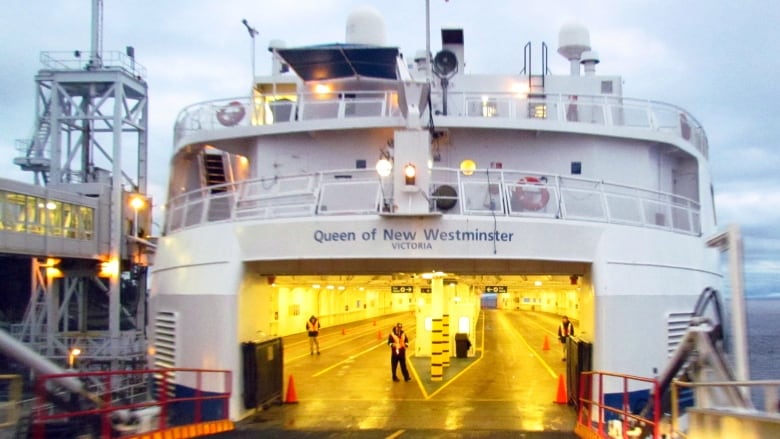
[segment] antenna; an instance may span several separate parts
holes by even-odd
[[[248,32],[251,39],[251,67],[252,79],[251,81],[252,89],[254,89],[255,77],[255,51],[256,53],[255,46],[255,38],[259,33],[255,28],[251,26],[246,19],[242,19],[242,22],[247,29]]]
[[[253,38],[259,33],[255,28],[251,27],[246,19],[243,19],[242,22],[245,26],[246,27],[250,37]]]
[[[102,0],[93,0],[92,5],[91,41],[91,52],[89,65],[93,68],[99,68],[103,66],[102,59],[102,42],[103,20],[103,4]]]
[[[589,32],[585,26],[576,22],[570,22],[563,25],[559,32],[559,42],[558,53],[570,61],[570,72],[573,77],[579,75],[580,69],[580,61],[583,53],[591,50]]]

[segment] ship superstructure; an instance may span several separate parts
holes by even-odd
[[[414,312],[418,323],[414,356],[450,356],[456,333],[472,334],[480,305],[567,315],[576,321],[582,356],[572,370],[600,369],[647,376],[661,368],[683,334],[700,291],[720,282],[717,251],[705,246],[716,227],[704,129],[690,113],[674,105],[623,96],[621,77],[597,74],[598,54],[591,50],[588,30],[573,23],[560,29],[558,52],[571,62],[568,75],[549,74],[546,48],[523,47],[524,63],[515,74],[468,74],[464,62],[467,45],[462,28],[443,28],[440,51],[403,57],[398,48],[385,45],[381,16],[365,8],[349,16],[345,43],[288,48],[279,40],[271,44],[273,70],[269,76],[255,78],[251,95],[195,104],[182,110],[176,122],[164,237],[159,240],[152,280],[150,323],[154,366],[233,369],[234,388],[241,389],[241,342],[301,332],[309,315],[317,315],[326,326],[398,312]],[[237,419],[247,412],[236,391],[230,414]],[[530,68],[534,58],[542,59],[538,73]],[[443,337],[438,329],[445,322],[452,329]]]

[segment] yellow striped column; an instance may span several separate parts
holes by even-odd
[[[442,348],[442,363],[443,367],[449,367],[451,355],[450,354],[450,332],[449,328],[450,322],[450,318],[449,314],[444,313],[442,317],[442,342],[443,340]]]
[[[433,318],[432,321],[432,341],[431,364],[431,379],[433,382],[442,381],[443,377],[442,352],[442,330],[443,324],[442,319]]]

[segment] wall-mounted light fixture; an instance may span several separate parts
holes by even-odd
[[[376,168],[377,173],[382,177],[386,177],[389,176],[392,170],[392,162],[385,158],[383,158],[377,161]]]
[[[460,169],[461,173],[465,176],[472,176],[477,167],[476,162],[470,159],[464,159],[460,164]]]
[[[404,166],[404,176],[406,185],[415,185],[416,177],[416,168],[413,163],[409,163]]]

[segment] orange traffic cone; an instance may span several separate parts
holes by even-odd
[[[376,326],[376,320],[373,320],[373,326]]]
[[[345,335],[346,333],[345,328],[342,328],[342,332],[341,330],[342,335]]]
[[[543,350],[546,351],[550,350],[550,346],[548,337],[546,335],[544,341],[543,346]]]
[[[380,340],[382,339],[382,333],[380,329],[377,334],[377,339]]]
[[[294,382],[292,373],[289,377],[288,386],[285,401],[286,404],[298,403]]]
[[[556,399],[554,402],[558,404],[568,404],[568,399],[563,375],[559,373],[559,379]]]

